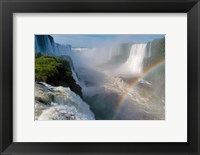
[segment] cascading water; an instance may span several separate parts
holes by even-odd
[[[35,48],[36,52],[38,52],[45,53],[45,54],[49,53],[53,54],[53,50],[54,52],[53,48],[50,38],[50,36],[46,35],[36,35],[35,38]]]
[[[35,52],[37,52],[41,51],[41,50],[39,43],[39,39],[38,41],[37,36],[35,36]]]
[[[48,53],[53,53],[54,49],[53,51],[53,47],[49,37],[45,37],[44,40],[45,38],[46,51],[50,52]]]
[[[157,96],[152,89],[153,86],[149,82],[142,79],[139,81],[141,88],[130,88],[128,81],[128,79],[132,80],[140,76],[143,72],[144,64],[144,60],[149,58],[149,50],[146,42],[141,44],[132,44],[128,55],[126,60],[120,64],[115,62],[123,55],[125,51],[115,46],[111,48],[110,46],[108,47],[98,48],[91,50],[90,49],[83,51],[80,55],[80,59],[85,61],[87,63],[80,66],[76,66],[77,73],[81,80],[85,81],[86,85],[82,85],[82,88],[85,101],[90,105],[91,109],[95,114],[95,119],[164,119],[164,105],[163,98]],[[113,67],[109,69],[108,65],[103,66],[100,64],[109,64],[110,61],[112,61],[111,65]],[[122,107],[118,108],[115,108],[122,104],[121,103],[123,98],[125,100]],[[123,97],[125,93],[127,97]],[[118,59],[114,60],[117,56]]]
[[[150,58],[151,56],[151,43],[150,41],[149,46],[146,56],[147,55],[146,57]]]
[[[117,74],[126,75],[137,76],[141,74],[143,70],[143,60],[145,56],[147,49],[147,44],[133,44],[131,47],[130,53],[128,58],[127,61],[116,70]]]
[[[44,107],[37,107],[42,105],[40,104],[36,104],[36,113],[43,113],[35,119],[41,120],[64,119],[98,119],[102,120],[111,119],[165,119],[165,112],[164,97],[158,95],[154,90],[154,86],[150,81],[146,81],[146,79],[141,79],[138,87],[130,88],[130,84],[129,80],[137,79],[144,71],[145,67],[144,63],[146,59],[150,59],[155,56],[155,51],[151,52],[151,43],[129,44],[131,43],[123,44],[126,48],[122,48],[121,44],[106,46],[105,44],[94,48],[84,48],[78,47],[71,50],[71,46],[60,45],[51,41],[51,39],[47,37],[42,40],[46,47],[41,49],[41,40],[38,41],[39,37],[35,41],[35,46],[36,50],[43,51],[44,54],[48,50],[49,54],[56,55],[68,55],[73,62],[72,75],[78,85],[82,86],[83,100],[67,88],[61,87],[53,87],[43,83],[43,87],[38,85],[37,87],[45,90],[35,95],[39,95],[44,93],[43,98],[46,99],[46,95],[50,96],[47,98],[52,98],[52,91],[54,94],[53,96],[54,100],[48,105],[44,105]],[[163,74],[160,79],[164,80]],[[157,83],[156,83],[159,88],[161,86]]]
[[[71,53],[71,46],[69,45],[62,45],[55,43],[53,38],[49,35],[36,35],[35,38],[35,50],[36,52],[40,52],[44,54],[55,55],[70,55]]]
[[[90,119],[94,119],[94,115],[90,110],[89,106],[76,94],[69,89],[70,88],[58,87],[53,87],[43,82],[41,83],[36,85],[35,90],[36,88],[36,95],[35,93],[36,101],[35,108],[36,112],[35,119],[38,120],[64,120],[68,119],[69,120]],[[39,103],[42,101],[44,102],[44,100],[49,102],[48,103],[47,105]],[[39,114],[41,115],[36,115]]]
[[[120,54],[120,50],[118,46],[114,47],[116,46],[112,47],[108,47],[110,48],[103,50],[106,51],[107,56],[105,57],[107,58],[106,61],[110,61],[113,57]]]

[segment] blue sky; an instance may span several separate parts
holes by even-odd
[[[134,34],[130,35],[121,34],[113,35],[91,35],[81,35],[73,34],[67,35],[63,34],[60,34],[56,35],[51,35],[54,39],[55,42],[61,44],[69,44],[73,46],[71,47],[93,47],[100,46],[103,44],[111,44],[126,43],[133,42],[142,43],[146,43],[146,42],[165,37],[165,35],[161,34],[160,36],[159,34],[153,35]]]

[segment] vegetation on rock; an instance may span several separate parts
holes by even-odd
[[[36,56],[35,63],[35,80],[38,81],[42,81],[53,86],[59,86],[68,87],[73,91],[82,97],[81,87],[78,85],[77,85],[75,80],[73,79],[72,72],[70,65],[69,58],[63,57],[56,57],[48,55],[42,55],[41,57],[41,53],[36,52],[35,58]]]

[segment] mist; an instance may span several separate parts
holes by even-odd
[[[36,59],[40,61],[49,56],[58,61],[62,58],[67,62],[68,75],[62,73],[61,77],[65,80],[69,78],[73,82],[69,90],[68,86],[69,82],[65,85],[62,85],[62,80],[56,87],[43,83],[41,86],[41,80],[36,84],[38,93],[37,99],[42,94],[40,90],[45,90],[47,94],[53,94],[54,101],[56,101],[56,104],[52,101],[50,106],[40,107],[42,103],[35,107],[40,111],[44,112],[41,119],[79,119],[112,120],[165,120],[165,37],[161,38],[153,40],[151,35],[62,35],[62,40],[66,38],[66,44],[60,44],[55,42],[53,37],[49,35],[36,35],[35,40],[35,50],[37,54],[40,53],[41,57]],[[46,66],[46,60],[42,68],[39,62],[38,71],[44,69],[50,69],[53,67]],[[138,41],[132,38],[139,38],[144,41]],[[54,78],[55,82],[58,78]],[[49,72],[46,76],[49,76]],[[38,115],[38,120],[40,119]]]
[[[164,75],[163,71],[159,71],[149,78],[147,77],[141,77],[147,67],[152,62],[148,62],[150,58],[155,56],[151,52],[151,43],[124,43],[118,42],[116,43],[109,43],[90,48],[73,48],[73,53],[75,53],[72,58],[75,66],[75,70],[78,76],[79,82],[81,85],[85,101],[89,104],[91,109],[94,113],[96,119],[141,119],[139,120],[148,119],[164,119],[165,117],[164,91],[163,84],[164,78],[163,80]],[[136,86],[132,88],[130,85],[133,83],[134,79],[138,81]],[[153,80],[156,76],[157,83]],[[121,101],[123,96],[127,96]]]

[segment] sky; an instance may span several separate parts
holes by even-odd
[[[153,35],[147,34],[149,35],[139,34],[132,34],[128,35],[124,34],[110,35],[105,35],[99,34],[101,35],[95,34],[87,35],[69,34],[71,35],[63,34],[57,34],[55,35],[51,35],[54,39],[55,42],[61,44],[66,45],[64,44],[69,44],[73,47],[92,47],[101,46],[104,44],[110,44],[129,43],[134,43],[132,42],[141,43],[146,43],[155,39],[163,38],[166,36],[163,34],[159,34]]]

